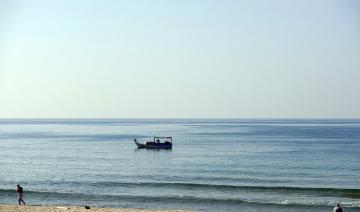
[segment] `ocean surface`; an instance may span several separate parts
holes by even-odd
[[[81,205],[85,204],[95,207],[113,207],[183,209],[202,211],[329,211],[339,202],[346,211],[360,211],[360,120],[326,120],[286,119],[282,120],[270,119],[139,119],[0,119],[0,204],[17,204],[16,184],[21,184],[25,192],[25,202],[32,205]],[[143,140],[154,136],[173,136],[173,150],[154,150],[136,149],[133,139]]]

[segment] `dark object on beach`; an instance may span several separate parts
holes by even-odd
[[[17,187],[16,191],[18,194],[18,199],[19,205],[21,205],[21,201],[25,206],[25,203],[23,199],[23,188],[18,184],[17,183]]]
[[[138,139],[134,139],[134,141],[138,148],[153,149],[172,149],[172,137],[154,137],[152,141],[145,141],[144,143],[140,143],[136,140]]]
[[[90,209],[90,206],[85,205],[85,207],[84,205],[85,209]]]
[[[343,211],[339,204],[337,204],[335,208],[334,206],[333,212],[343,212]]]

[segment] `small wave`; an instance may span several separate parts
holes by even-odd
[[[340,203],[343,207],[352,208],[360,208],[360,201],[356,200],[350,201],[337,202],[323,201],[319,200],[315,201],[308,201],[290,200],[280,200],[276,201],[269,201],[269,204],[279,205],[296,206],[306,206],[319,207],[323,206],[328,207],[332,206],[338,203]]]
[[[132,186],[155,187],[164,187],[179,188],[183,188],[196,189],[194,188],[203,189],[226,190],[242,190],[261,191],[265,191],[287,193],[299,192],[304,193],[320,193],[327,194],[325,193],[335,194],[339,194],[337,195],[343,194],[349,197],[360,198],[360,189],[352,189],[330,188],[320,188],[298,187],[278,187],[256,186],[227,185],[221,184],[208,184],[188,183],[184,183],[178,182],[180,183],[164,182],[139,182],[135,183],[121,182],[112,182],[99,182],[89,183],[95,186]]]
[[[177,182],[179,183],[165,182],[115,182],[107,181],[105,182],[81,182],[82,185],[91,189],[95,187],[101,188],[105,188],[109,187],[113,188],[118,187],[126,187],[133,188],[138,187],[151,189],[155,188],[193,190],[198,190],[203,193],[206,192],[220,191],[229,192],[242,192],[267,193],[286,195],[292,195],[299,194],[309,196],[316,196],[350,198],[350,203],[353,199],[355,201],[355,205],[360,207],[360,189],[350,189],[328,188],[317,188],[295,187],[277,187],[255,186],[222,185],[220,184],[207,184],[187,183]],[[42,191],[31,191],[25,191],[29,194],[50,195],[83,195],[85,194],[52,192]],[[0,194],[5,195],[14,195],[14,189],[0,189]],[[233,199],[211,199],[211,201],[225,201],[236,202],[245,200]],[[295,202],[290,202],[287,200],[277,201],[276,204],[298,204]],[[81,183],[72,181],[64,183],[77,184]],[[186,197],[182,197],[181,199],[186,199]],[[354,206],[354,203],[349,204]],[[273,201],[268,203],[274,203]]]
[[[59,182],[53,182],[52,180],[51,184],[60,183],[58,184],[73,185],[80,185],[91,188],[95,187],[98,188],[105,188],[126,187],[133,188],[131,187],[155,188],[192,190],[197,189],[203,191],[224,191],[226,192],[241,191],[260,192],[258,193],[268,192],[282,194],[293,194],[297,193],[320,196],[345,197],[355,199],[360,199],[360,189],[340,188],[329,188],[301,187],[286,187],[282,186],[278,187],[270,186],[247,186],[237,185],[215,184],[188,183],[184,182],[118,182],[114,181],[92,182],[65,181]],[[12,188],[8,190],[5,189],[0,189],[0,193],[13,192]]]
[[[90,202],[93,201],[99,202],[104,201],[121,201],[144,202],[150,202],[167,203],[171,202],[176,203],[205,203],[228,204],[241,204],[264,205],[284,205],[298,207],[306,206],[319,207],[328,207],[334,205],[334,202],[311,201],[277,200],[279,201],[259,200],[249,200],[237,198],[211,197],[188,196],[174,195],[161,196],[129,195],[99,195],[79,193],[71,193],[49,192],[30,191],[26,191],[27,197],[38,198],[42,199],[45,201],[58,200],[62,200],[65,202],[72,200],[85,201],[85,200]],[[360,200],[355,200],[353,201],[346,201],[341,203],[344,207],[355,208],[360,208]],[[14,189],[0,189],[0,196],[14,196]]]

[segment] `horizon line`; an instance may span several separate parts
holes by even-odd
[[[29,119],[36,120],[91,120],[107,120],[105,119],[111,120],[109,119],[118,120],[140,120],[142,119],[149,120],[199,120],[203,119],[212,120],[246,120],[250,119],[265,120],[275,119],[280,120],[332,120],[355,120],[360,119],[360,117],[351,117],[353,118],[345,117],[237,117],[233,118],[229,117],[183,117],[179,118],[173,117],[142,117],[144,118],[138,117],[45,117],[47,118],[41,117],[20,117],[22,118],[17,117],[13,118],[5,117],[0,117],[0,120],[31,120]]]

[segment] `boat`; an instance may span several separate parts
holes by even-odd
[[[139,149],[143,148],[148,149],[172,149],[172,137],[153,137],[153,140],[142,142],[144,143],[138,142],[136,138],[134,140],[135,143]]]

